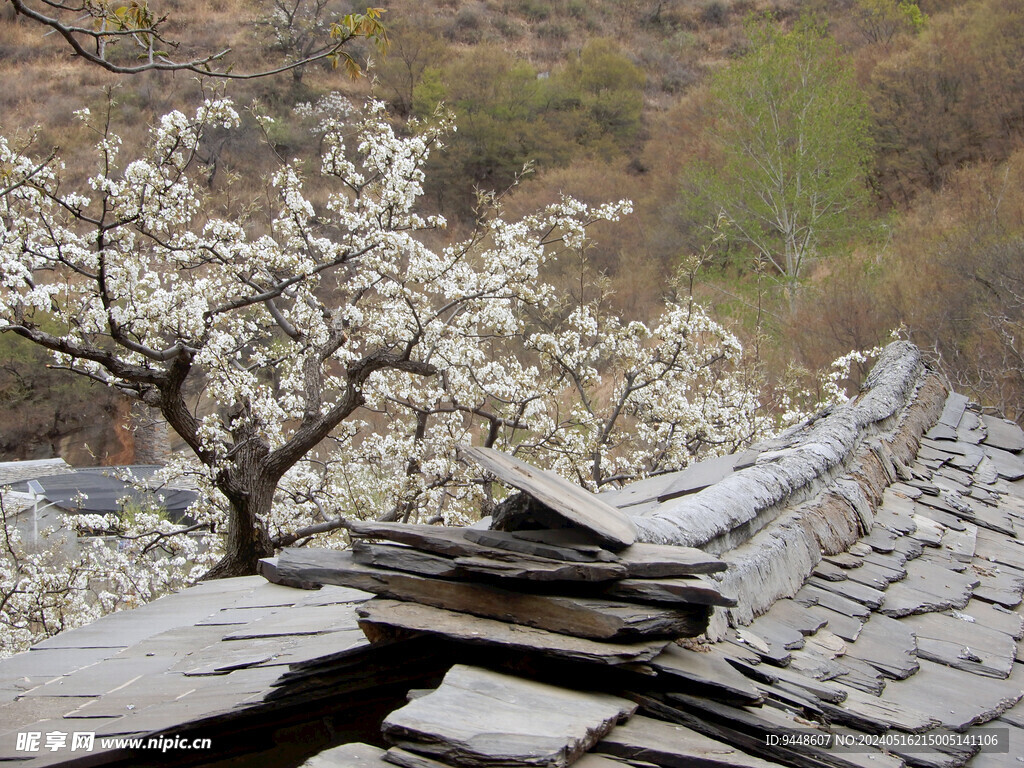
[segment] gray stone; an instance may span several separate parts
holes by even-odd
[[[629,639],[645,636],[693,636],[703,631],[707,621],[707,610],[696,606],[686,609],[643,606],[596,597],[575,597],[528,593],[486,584],[436,579],[356,563],[347,551],[295,549],[283,551],[279,559],[279,569],[305,578],[356,588],[394,599],[412,601],[439,608],[463,612],[551,631],[598,639]]]
[[[648,663],[659,672],[659,677],[669,680],[677,680],[684,684],[682,690],[707,696],[716,700],[739,705],[760,705],[762,697],[748,679],[730,665],[721,649],[714,647],[702,652],[683,649],[673,644],[669,646],[659,655]]]
[[[1024,460],[1016,454],[994,447],[986,445],[984,449],[985,456],[992,462],[999,477],[1012,481],[1024,478]]]
[[[823,619],[830,631],[847,641],[854,641],[859,635],[864,623],[862,619],[851,617],[822,606],[807,606],[806,611],[817,619]]]
[[[921,712],[939,721],[941,725],[961,732],[971,725],[993,719],[1008,709],[1019,700],[1024,692],[1013,674],[1008,680],[999,680],[972,674],[928,661],[922,659],[919,671],[908,679],[886,688],[885,698],[898,707]]]
[[[883,733],[892,728],[911,733],[918,733],[926,731],[940,724],[937,718],[912,707],[893,703],[890,699],[890,690],[899,686],[891,686],[887,688],[885,697],[878,697],[852,687],[846,686],[848,695],[841,704],[833,705],[824,701],[822,707],[833,721],[848,726],[871,733]]]
[[[299,768],[386,768],[387,764],[384,760],[384,750],[376,747],[361,743],[350,743],[326,750],[305,761]]]
[[[1019,453],[1024,450],[1024,431],[1015,423],[1004,419],[983,415],[981,419],[987,433],[983,441],[985,445],[1012,453]]]
[[[381,729],[388,740],[404,749],[436,757],[459,766],[505,766],[509,764],[565,768],[593,746],[621,720],[634,712],[636,705],[624,699],[600,693],[583,693],[478,668],[456,665],[446,675],[440,686],[431,694],[414,700],[385,718]]]
[[[798,604],[791,599],[787,598],[776,602],[766,615],[774,621],[795,629],[803,635],[812,635],[828,624],[828,619],[822,615],[814,613],[806,607]]]
[[[915,673],[918,668],[916,639],[912,631],[901,622],[876,613],[864,625],[862,631],[855,642],[848,643],[846,656],[866,662],[889,678],[902,680]]]
[[[885,600],[879,612],[895,618],[907,615],[965,607],[979,581],[976,577],[959,574],[938,564],[924,562],[920,559],[907,563],[908,576],[903,580],[891,585],[885,594]]]
[[[615,727],[599,742],[595,749],[600,752],[669,768],[768,768],[776,763],[770,763],[703,735],[684,726],[641,716],[633,716],[627,723]]]
[[[806,583],[862,604],[871,609],[877,609],[882,603],[885,598],[885,593],[879,590],[853,580],[834,582],[826,581],[813,577]]]
[[[621,642],[597,641],[442,609],[410,602],[388,600],[377,598],[363,604],[358,610],[364,632],[374,641],[404,634],[422,632],[442,635],[464,643],[500,647],[506,650],[534,652],[563,659],[613,665],[649,661],[666,647],[668,640],[643,640],[636,642]]]
[[[491,449],[473,446],[460,446],[460,453],[495,475],[501,481],[526,493],[547,507],[571,525],[588,531],[615,549],[627,547],[637,539],[637,529],[631,518],[593,494],[552,472],[533,467],[510,455]]]

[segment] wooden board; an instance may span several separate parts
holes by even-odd
[[[595,639],[633,639],[641,637],[689,637],[701,633],[706,627],[708,613],[706,608],[697,606],[685,609],[644,606],[602,598],[537,594],[515,591],[487,584],[436,579],[356,563],[350,553],[330,550],[286,549],[279,556],[278,569],[287,575],[360,589],[394,599],[410,601],[557,632]]]
[[[629,517],[597,496],[551,472],[533,467],[516,458],[492,449],[472,446],[462,446],[460,452],[486,470],[492,473],[501,481],[526,493],[560,515],[572,527],[579,527],[591,532],[603,542],[614,549],[624,548],[636,542],[637,528]]]
[[[669,640],[647,640],[629,643],[601,642],[498,621],[413,603],[376,598],[363,604],[357,610],[364,632],[374,640],[383,639],[398,632],[431,633],[472,645],[498,646],[507,651],[533,652],[561,659],[611,665],[648,661],[662,651]]]
[[[436,757],[451,764],[467,768],[516,765],[549,768],[565,768],[588,750],[618,722],[632,714],[637,705],[625,699],[601,693],[583,693],[475,667],[456,665],[446,675],[440,686],[430,694],[414,700],[385,718],[381,729],[386,739],[407,750]]]

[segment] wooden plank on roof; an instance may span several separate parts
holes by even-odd
[[[566,768],[588,750],[618,722],[632,714],[637,707],[633,702],[607,694],[580,692],[475,667],[456,665],[447,674],[438,689],[387,715],[382,726],[383,735],[393,744],[467,768],[516,765],[549,768]]]
[[[635,543],[637,532],[636,526],[629,517],[597,496],[551,472],[533,467],[516,458],[492,449],[472,446],[462,446],[461,452],[503,482],[526,493],[560,515],[571,526],[580,527],[593,533],[606,544],[617,550]]]

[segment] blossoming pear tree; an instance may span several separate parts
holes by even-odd
[[[426,233],[445,226],[442,218],[417,212],[425,160],[450,126],[444,116],[412,135],[396,135],[379,103],[357,110],[334,99],[308,110],[323,138],[319,170],[288,162],[274,174],[267,218],[218,215],[215,200],[193,178],[204,136],[211,128],[234,129],[240,120],[230,101],[210,98],[190,116],[174,111],[156,122],[142,155],[122,160],[119,140],[104,121],[81,115],[97,132],[97,169],[84,192],[69,190],[57,160],[33,158],[0,137],[0,329],[53,351],[55,366],[105,384],[158,410],[194,454],[178,460],[201,481],[207,506],[192,513],[223,532],[223,556],[209,576],[248,574],[274,549],[339,529],[347,517],[463,521],[491,497],[488,482],[458,460],[456,446],[467,441],[494,446],[543,463],[593,488],[683,466],[697,452],[730,450],[769,427],[740,372],[740,344],[691,300],[671,300],[653,325],[610,317],[599,300],[569,299],[546,278],[546,264],[567,250],[585,254],[587,226],[628,212],[626,201],[591,207],[567,198],[519,221],[507,221],[494,205],[467,239],[439,248],[428,247]]]

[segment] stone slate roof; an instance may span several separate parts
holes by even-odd
[[[26,483],[30,480],[53,475],[74,472],[73,468],[60,458],[51,459],[0,462],[0,488],[20,483]]]
[[[753,450],[600,496],[612,511],[575,496],[567,503],[539,472],[496,465],[499,476],[545,504],[506,515],[507,531],[461,532],[411,543],[383,526],[355,526],[356,554],[287,551],[264,571],[270,579],[297,585],[330,584],[317,592],[251,578],[209,583],[54,637],[0,664],[0,759],[22,759],[24,765],[83,764],[297,765],[310,755],[308,766],[579,766],[583,768],[772,766],[1021,766],[1024,753],[1024,672],[1017,666],[1023,632],[1024,542],[1017,537],[1024,522],[1024,431],[980,413],[961,396],[947,393],[910,345],[893,345],[855,400]],[[94,731],[98,734],[160,734],[214,739],[214,753],[115,751],[17,751],[17,733]],[[685,626],[701,615],[701,635],[676,645],[665,628]],[[530,523],[558,527],[563,501],[574,519],[556,536],[521,530]],[[822,734],[861,740],[856,749],[820,746]],[[682,547],[699,547],[728,567],[722,570]],[[601,536],[586,537],[590,512],[602,519]],[[678,575],[681,560],[701,564],[695,575]],[[665,577],[642,570],[655,562],[677,575]],[[635,532],[639,544],[612,542]],[[674,559],[652,545],[675,546]],[[371,601],[351,584],[379,593]],[[589,624],[592,614],[619,622]]]

